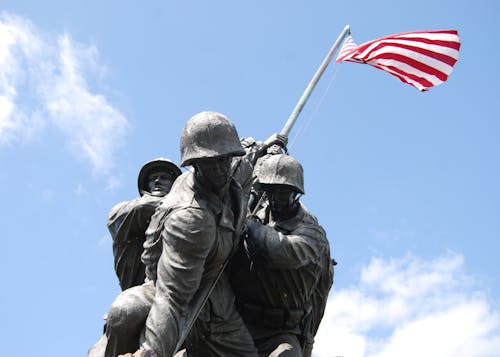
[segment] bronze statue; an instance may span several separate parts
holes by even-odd
[[[146,283],[129,289],[121,293],[113,303],[108,313],[106,357],[135,352],[133,356],[171,356],[183,346],[190,356],[258,356],[252,339],[235,307],[235,297],[231,289],[228,276],[224,268],[229,258],[238,246],[247,213],[247,204],[252,181],[253,168],[239,140],[234,125],[222,114],[215,112],[201,112],[192,117],[184,127],[181,138],[181,166],[193,166],[194,170],[186,172],[177,179],[169,195],[165,197],[153,216],[147,232],[142,259],[146,266]],[[251,153],[253,159],[259,156],[272,144],[285,144],[285,139],[276,134]]]
[[[146,230],[153,214],[161,199],[169,192],[174,181],[182,173],[177,165],[168,159],[158,158],[143,165],[138,176],[138,188],[140,197],[127,202],[122,202],[113,207],[108,216],[107,225],[113,240],[114,267],[122,290],[144,283],[145,277],[145,266],[141,261]]]
[[[143,284],[145,280],[145,266],[141,260],[145,238],[145,233],[156,207],[160,204],[161,200],[170,190],[175,180],[181,173],[179,167],[169,159],[158,158],[145,163],[138,174],[138,189],[140,196],[130,201],[121,202],[112,208],[108,216],[107,225],[113,241],[113,248],[114,266],[122,291],[134,286]],[[88,357],[104,357],[104,351],[107,341],[105,333],[93,347],[89,349]]]
[[[299,200],[299,196],[304,193],[303,169],[300,163],[290,156],[281,154],[267,157],[259,167],[256,186],[259,192],[263,192],[264,196],[255,206],[254,211],[247,220],[244,244],[231,263],[231,282],[237,298],[237,306],[254,340],[260,356],[310,356],[315,335],[324,312],[328,294],[333,282],[333,270],[328,239],[325,232],[316,219]]]

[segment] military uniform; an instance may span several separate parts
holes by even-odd
[[[141,261],[141,257],[145,240],[145,233],[152,217],[163,196],[168,193],[163,191],[151,193],[148,187],[148,178],[151,173],[162,173],[171,175],[172,183],[181,173],[180,169],[170,160],[163,158],[159,158],[150,161],[144,164],[141,169],[138,176],[138,189],[141,196],[131,201],[119,203],[112,208],[108,216],[107,226],[113,240],[113,246],[114,266],[122,290],[144,283],[145,277],[145,266]]]
[[[109,213],[107,225],[113,240],[113,247],[114,265],[116,273],[118,277],[121,289],[124,290],[143,283],[145,279],[145,266],[141,261],[141,257],[145,240],[145,232],[150,222],[152,215],[163,197],[157,196],[153,196],[148,193],[144,193],[144,195],[131,201],[121,203],[115,206]]]
[[[219,274],[226,261],[238,245],[245,219],[253,168],[246,158],[233,158],[229,179],[223,189],[216,193],[193,172],[187,172],[178,178],[170,193],[163,201],[152,218],[148,231],[142,260],[146,265],[147,284],[123,292],[115,301],[108,312],[108,343],[106,357],[133,351],[138,347],[141,330],[145,323],[144,334],[141,339],[143,352],[147,355],[171,356],[181,347],[180,343],[189,332],[184,344],[190,356],[258,356],[251,337],[235,307],[235,296],[231,289],[227,273]],[[239,156],[245,154],[232,123],[219,113],[205,112],[192,117],[185,127],[181,139],[182,166],[196,164],[196,160],[221,156]]]
[[[231,269],[231,282],[237,298],[237,306],[253,338],[261,356],[266,356],[272,352],[274,356],[302,356],[304,349],[309,349],[322,318],[328,294],[333,281],[333,271],[330,258],[330,247],[324,230],[313,215],[299,202],[293,203],[292,216],[281,219],[273,219],[270,204],[266,201],[247,221],[246,238],[239,251],[232,260]],[[285,155],[275,155],[264,162],[261,168],[265,177],[259,179],[259,183],[292,188],[294,192],[303,193],[303,175],[301,165],[294,159]]]
[[[322,274],[330,264],[329,244],[324,231],[315,218],[302,204],[296,215],[290,219],[269,225],[250,219],[247,226],[247,236],[245,248],[239,251],[232,263],[232,284],[238,299],[238,308],[262,355],[266,355],[276,348],[278,344],[268,340],[283,342],[279,335],[285,336],[285,341],[292,345],[298,351],[296,355],[301,356],[305,324],[310,314],[316,314],[315,320],[319,324],[326,301],[320,302],[321,306],[313,306],[313,299],[319,299],[316,290]],[[268,222],[269,212],[264,206],[256,215],[264,222]],[[322,312],[311,312],[317,308]]]
[[[144,346],[157,352],[164,357],[172,355],[180,335],[186,327],[185,322],[190,319],[200,302],[204,298],[225,262],[237,244],[246,213],[245,189],[235,180],[231,180],[223,200],[202,186],[192,173],[186,173],[180,179],[169,198],[163,203],[156,218],[165,222],[160,226],[163,250],[157,266],[156,297],[147,320]],[[223,273],[215,285],[191,332],[186,344],[187,352],[194,356],[255,356],[256,351],[251,338],[235,308],[235,297],[230,287],[227,274]]]

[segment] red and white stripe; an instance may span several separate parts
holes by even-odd
[[[457,30],[427,30],[402,33],[388,36],[368,42],[357,46],[349,35],[342,47],[335,62],[349,61],[368,64],[394,75],[402,81],[411,85],[422,91],[446,81],[458,59],[460,44]]]

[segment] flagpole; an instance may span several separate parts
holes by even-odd
[[[341,33],[335,42],[319,67],[302,95],[281,131],[280,134],[287,136],[291,130],[298,117],[301,112],[314,88],[333,57],[338,48],[344,39],[350,32],[350,26],[346,25]]]

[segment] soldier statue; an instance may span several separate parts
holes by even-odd
[[[108,217],[107,225],[113,241],[114,268],[118,278],[121,289],[125,290],[131,287],[143,284],[145,280],[145,266],[141,260],[145,238],[145,233],[156,207],[160,204],[161,200],[170,190],[175,180],[181,173],[179,167],[169,159],[158,158],[143,164],[138,176],[138,182],[139,198],[119,203],[110,210]],[[106,335],[103,335],[89,351],[88,357],[102,357],[107,342]]]
[[[238,309],[246,325],[254,340],[260,356],[310,356],[315,335],[324,312],[328,294],[333,282],[333,269],[329,245],[325,232],[316,219],[299,200],[299,196],[304,194],[303,168],[297,160],[288,155],[278,154],[266,158],[259,167],[257,175],[257,192],[263,192],[263,196],[248,217],[244,241],[241,248],[231,261],[231,282],[237,298]]]
[[[122,202],[113,207],[109,213],[107,225],[113,240],[114,267],[122,290],[144,283],[145,277],[145,267],[141,260],[145,238],[145,232],[150,222],[152,216],[162,197],[169,192],[175,179],[182,173],[179,167],[168,159],[158,158],[143,165],[138,176],[138,188],[140,197],[127,202]]]
[[[202,112],[193,116],[184,127],[181,138],[181,166],[192,166],[193,170],[184,173],[175,182],[169,195],[164,198],[153,216],[146,234],[146,241],[142,259],[146,266],[146,283],[129,289],[121,293],[113,303],[108,313],[106,357],[135,352],[133,356],[153,356],[170,357],[184,346],[189,356],[257,356],[257,351],[249,333],[235,307],[235,297],[229,283],[229,278],[224,268],[229,258],[238,246],[247,213],[247,204],[252,181],[253,166],[245,157],[245,151],[239,141],[235,127],[228,118],[218,112]],[[252,156],[257,157],[273,144],[286,144],[285,139],[278,134],[269,138]]]

